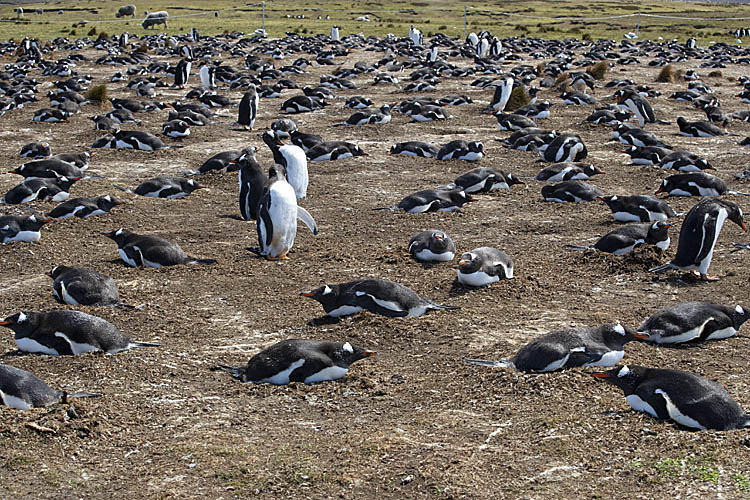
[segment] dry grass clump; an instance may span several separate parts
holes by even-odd
[[[590,75],[596,80],[603,80],[606,74],[609,69],[609,63],[606,61],[600,61],[600,62],[587,68],[586,72]]]
[[[529,103],[531,99],[526,89],[522,86],[518,86],[512,90],[508,101],[506,105],[505,109],[513,111]]]
[[[98,85],[89,89],[85,94],[85,98],[93,103],[97,104],[101,107],[107,100],[107,90],[105,85]]]
[[[662,68],[659,74],[656,79],[656,82],[661,83],[674,83],[677,77],[677,74],[671,64],[668,64]]]

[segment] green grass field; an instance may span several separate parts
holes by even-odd
[[[682,41],[693,35],[703,42],[735,42],[729,31],[750,24],[748,20],[718,21],[709,18],[730,17],[750,17],[750,5],[680,2],[599,1],[587,2],[565,0],[551,1],[513,1],[498,2],[475,1],[467,10],[468,31],[489,30],[499,36],[537,36],[547,38],[583,37],[620,39],[624,33],[637,30],[638,17],[631,14],[642,13],[639,35],[642,39],[675,38]],[[22,21],[17,19],[12,6],[0,6],[0,38],[4,40],[33,36],[44,40],[64,36],[73,37],[127,31],[134,35],[148,33],[140,25],[144,10],[167,10],[170,15],[168,34],[184,33],[194,26],[203,34],[218,34],[228,30],[249,33],[262,26],[261,4],[226,0],[211,2],[193,2],[191,7],[175,6],[175,2],[157,0],[147,3],[137,3],[137,18],[114,19],[114,11],[127,1],[64,1],[24,5],[25,15]],[[464,36],[464,6],[446,0],[409,2],[404,0],[383,3],[365,1],[343,2],[335,0],[316,8],[306,1],[266,2],[265,28],[269,36],[282,36],[286,31],[308,35],[328,32],[333,24],[340,25],[342,34],[362,32],[366,35],[382,36],[390,32],[403,37],[412,23],[428,35],[439,32],[452,36]],[[694,20],[647,17],[653,15],[701,18]],[[614,19],[589,19],[628,14],[632,16]],[[356,21],[359,16],[369,15],[370,22]],[[37,8],[46,9],[43,14],[32,13]],[[88,21],[86,25],[77,25],[82,20]]]

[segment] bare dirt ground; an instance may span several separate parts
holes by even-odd
[[[746,432],[688,432],[630,410],[618,388],[594,381],[587,368],[539,375],[469,366],[464,357],[495,359],[511,356],[522,344],[553,329],[618,321],[631,329],[662,306],[689,299],[749,305],[747,253],[731,253],[730,241],[748,241],[739,228],[728,223],[718,241],[711,270],[722,281],[706,284],[674,272],[655,276],[646,270],[674,254],[680,222],[672,229],[673,245],[665,256],[646,248],[626,257],[565,251],[563,245],[590,243],[616,225],[603,203],[557,204],[543,202],[538,181],[487,195],[456,213],[405,214],[370,209],[396,203],[409,193],[447,183],[477,164],[386,155],[392,142],[417,139],[440,144],[459,138],[483,141],[487,155],[480,163],[530,178],[542,167],[535,154],[506,150],[493,138],[509,135],[497,130],[495,119],[478,111],[490,100],[491,91],[469,87],[470,79],[444,79],[434,96],[465,92],[475,104],[450,110],[454,118],[439,124],[418,124],[399,114],[387,126],[332,127],[350,114],[337,98],[326,110],[292,117],[303,131],[359,142],[369,157],[311,164],[308,197],[300,203],[315,217],[321,233],[315,237],[301,225],[290,261],[279,264],[255,258],[245,247],[257,244],[255,225],[238,219],[236,174],[208,174],[199,178],[208,188],[179,201],[142,198],[117,191],[112,184],[133,186],[150,177],[196,168],[213,153],[262,144],[259,133],[278,117],[281,100],[264,99],[255,132],[235,131],[236,106],[206,127],[195,127],[181,149],[154,152],[98,150],[89,170],[105,177],[81,181],[72,188],[72,196],[116,195],[128,203],[106,216],[56,222],[45,227],[40,244],[0,244],[2,318],[16,312],[57,309],[47,271],[59,264],[89,266],[116,279],[123,303],[144,305],[143,310],[79,307],[112,322],[133,339],[160,342],[162,347],[109,355],[62,357],[19,355],[8,330],[0,342],[1,361],[30,371],[58,389],[103,393],[102,398],[73,400],[78,419],[68,417],[69,404],[22,412],[0,406],[0,495],[4,498],[473,498],[741,498],[750,495],[750,435]],[[261,349],[287,337],[344,340],[378,351],[377,357],[356,363],[343,380],[325,384],[279,386],[242,384],[210,368],[218,364],[240,365]],[[363,313],[338,321],[325,321],[319,303],[298,296],[299,291],[363,277],[383,277],[407,285],[426,298],[462,308],[402,321]],[[550,120],[538,120],[540,126],[580,133],[589,148],[589,160],[607,173],[591,181],[608,194],[653,193],[668,171],[632,165],[605,128],[581,124],[592,108],[562,105],[556,90],[545,90],[539,96],[555,102]],[[744,333],[728,340],[682,348],[659,348],[637,343],[626,345],[625,363],[692,370],[722,383],[744,408],[750,409],[748,337]],[[405,247],[411,236],[430,227],[450,233],[461,253],[480,246],[496,246],[514,257],[517,277],[479,289],[463,289],[455,283],[456,263],[423,266],[410,258]],[[18,166],[20,146],[32,140],[48,139],[55,153],[85,151],[98,136],[87,117],[101,111],[91,105],[63,125],[32,124],[30,117],[47,99],[0,117],[0,160],[7,170]],[[190,255],[219,260],[216,265],[133,270],[119,260],[115,245],[100,233],[122,227],[165,236],[178,242]],[[736,190],[750,189],[731,175],[747,166],[747,153],[734,137],[698,139],[679,137],[675,124],[647,126],[672,145],[705,155]],[[729,112],[748,108],[737,97],[736,79],[746,68],[735,65],[706,80]],[[666,99],[669,92],[688,87],[682,79],[673,84],[652,84],[663,96],[651,100],[659,118],[701,117],[689,104]],[[355,79],[361,90],[337,91],[338,96],[369,95],[379,105],[408,97],[389,86],[374,87],[368,73]],[[84,64],[78,69],[106,83],[111,96],[133,96],[133,92],[108,79],[117,68]],[[605,78],[628,77],[651,85],[660,69],[641,65],[614,68]],[[167,111],[140,115],[144,129],[158,134]],[[355,50],[342,64],[376,60],[382,54]],[[315,67],[296,81],[313,85],[328,68]],[[686,212],[698,199],[671,199],[674,209]],[[750,134],[747,123],[732,122],[728,130],[741,136]],[[161,88],[160,100],[171,101],[186,91]],[[17,184],[18,176],[2,174],[0,191]],[[597,88],[595,97],[611,103],[611,89]],[[258,160],[269,167],[273,157],[264,145]],[[52,87],[36,70],[41,96]],[[51,210],[52,202],[33,202],[37,210]],[[239,102],[241,92],[219,89]],[[1,213],[22,213],[24,208],[6,207]],[[693,61],[675,66],[684,70],[699,65]],[[747,208],[746,198],[727,196]]]

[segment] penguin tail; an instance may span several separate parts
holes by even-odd
[[[184,145],[169,145],[171,146],[167,146],[166,149],[179,149],[184,148]]]
[[[393,206],[371,208],[373,209],[371,210],[389,210],[394,211],[398,210],[398,207],[395,205],[391,205]]]
[[[145,304],[140,304],[136,306],[131,305],[122,303],[118,303],[113,306],[119,309],[130,310],[142,310],[145,306]]]
[[[686,215],[688,213],[686,212],[675,212],[675,217],[682,217]]]
[[[511,360],[507,359],[503,359],[496,361],[483,360],[477,359],[465,358],[465,362],[472,365],[481,366],[493,367],[506,368],[515,368],[514,364]]]
[[[116,185],[113,184],[113,187],[122,191],[127,192],[133,194],[135,194],[133,190],[132,189]]]
[[[433,302],[430,302],[430,307],[436,310],[458,310],[462,308],[459,306],[454,306],[438,304]]]
[[[564,248],[568,250],[575,251],[585,251],[590,249],[593,248],[588,246],[570,245],[565,245]]]
[[[654,123],[659,124],[667,125],[671,125],[672,123],[671,121],[661,120],[655,120]]]
[[[82,180],[89,179],[102,179],[105,177],[98,175],[91,175],[87,174],[82,177]]]
[[[145,342],[135,341],[130,341],[126,349],[144,348],[147,347],[160,347],[161,345],[162,344],[156,343]]]
[[[233,367],[226,365],[218,365],[209,369],[212,371],[223,371],[227,372],[234,378],[244,382],[246,381],[244,377],[244,371],[243,367]]]
[[[737,427],[740,428],[750,428],[750,415],[746,414],[744,416],[740,417],[739,422]]]
[[[736,242],[732,242],[732,244],[733,246],[738,248],[738,250],[750,250],[750,244],[748,243]]]
[[[213,264],[217,262],[217,260],[215,259],[206,259],[190,258],[192,259],[186,263],[189,264]]]
[[[750,196],[750,193],[743,192],[731,190],[730,190],[726,192],[728,193],[727,194],[741,195],[744,196]]]
[[[648,269],[649,272],[659,273],[664,272],[672,268],[671,262],[668,262],[668,263]]]
[[[101,397],[102,395],[98,393],[88,393],[84,392],[72,393],[63,392],[61,400],[62,404],[67,404],[71,398],[77,398]]]
[[[181,170],[180,173],[184,175],[199,175],[201,171],[197,170]]]
[[[456,188],[456,184],[455,183],[451,183],[446,185],[437,186],[436,189],[443,190],[451,190]]]

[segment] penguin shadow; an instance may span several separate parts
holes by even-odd
[[[311,319],[306,321],[306,325],[314,327],[335,325],[341,323],[342,318],[336,318],[326,315],[324,315],[319,317]]]
[[[452,283],[451,289],[449,290],[448,295],[450,297],[460,297],[472,292],[486,288],[486,286],[474,287],[461,285],[456,277]]]
[[[706,284],[710,284],[711,282],[702,280],[691,273],[686,273],[681,275],[669,276],[659,279],[655,279],[654,282],[658,282],[661,281],[668,284],[672,286],[684,288],[691,287],[695,287]]]
[[[25,352],[24,352],[19,349],[14,350],[8,351],[2,354],[0,354],[0,359],[9,359],[26,356],[30,354]]]
[[[119,258],[114,258],[106,261],[107,263],[124,268],[132,269],[132,266],[131,266],[118,257]]]
[[[228,219],[235,220],[243,222],[245,222],[245,221],[240,215],[232,214],[222,214],[217,216],[217,218],[224,219]]]

